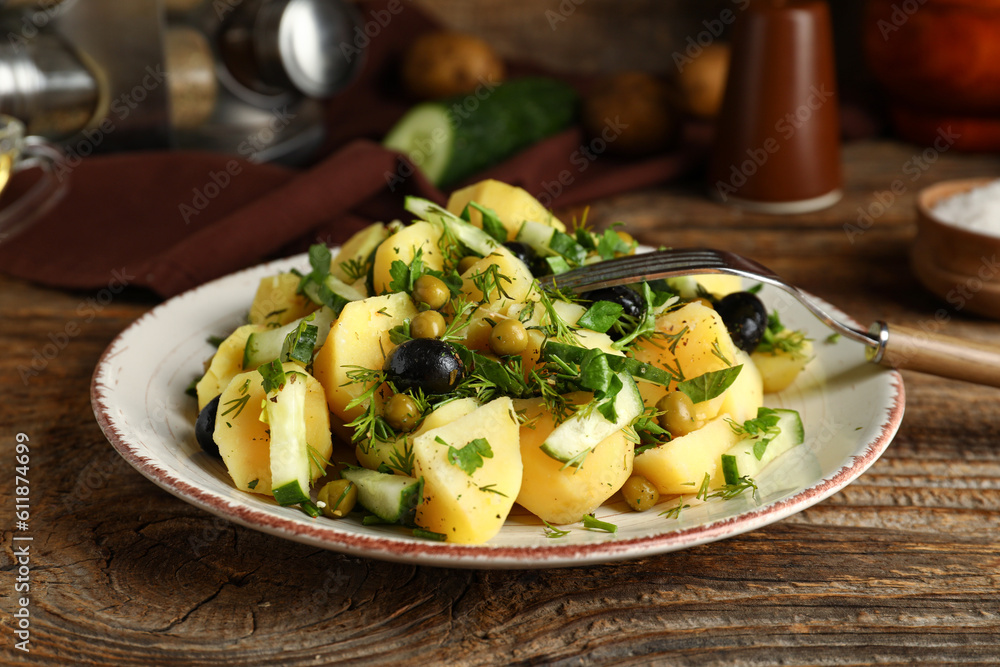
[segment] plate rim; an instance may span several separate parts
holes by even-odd
[[[455,568],[494,569],[524,569],[589,565],[641,558],[683,549],[734,536],[774,523],[816,504],[840,490],[864,473],[883,454],[898,430],[905,410],[905,389],[901,374],[895,370],[887,370],[895,394],[878,434],[836,472],[780,500],[732,516],[681,529],[632,538],[581,544],[560,544],[525,546],[468,545],[408,539],[389,534],[376,536],[346,532],[324,522],[306,523],[232,501],[217,493],[192,484],[158,460],[142,453],[143,443],[130,441],[114,422],[109,396],[115,390],[102,378],[130,332],[175,303],[246,273],[258,272],[306,258],[306,252],[241,269],[182,292],[153,307],[122,330],[103,351],[92,375],[90,393],[95,418],[106,438],[123,459],[150,481],[178,498],[212,514],[249,528],[287,539],[351,555],[402,563]],[[856,326],[861,326],[837,308],[810,294],[811,298]]]

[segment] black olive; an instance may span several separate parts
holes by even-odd
[[[523,243],[515,241],[510,241],[502,244],[508,249],[531,270],[537,259],[537,255],[531,247]]]
[[[197,442],[206,453],[215,458],[221,458],[218,446],[214,439],[214,433],[217,413],[221,395],[211,400],[200,412],[195,425],[195,433]]]
[[[427,394],[442,394],[450,392],[464,379],[465,373],[464,365],[453,347],[447,343],[436,339],[413,339],[402,343],[389,354],[384,366],[388,379],[399,392],[420,388]]]
[[[757,347],[766,329],[768,322],[768,316],[766,308],[757,296],[749,292],[734,292],[719,300],[715,305],[715,309],[722,319],[736,346],[747,353],[752,353]]]
[[[639,293],[623,285],[603,288],[586,292],[580,295],[581,300],[585,302],[607,301],[620,304],[623,308],[623,314],[637,319],[643,317],[645,310],[645,300]]]

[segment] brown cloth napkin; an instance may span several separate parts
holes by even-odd
[[[206,281],[271,258],[299,251],[318,241],[336,245],[373,220],[405,219],[404,195],[418,195],[443,203],[447,197],[398,155],[384,149],[376,142],[409,107],[393,76],[398,55],[416,35],[434,25],[410,5],[392,22],[367,47],[367,62],[357,81],[328,104],[327,156],[308,169],[300,171],[269,164],[254,164],[231,156],[191,151],[132,153],[85,158],[69,174],[69,193],[26,231],[0,242],[0,272],[54,287],[89,289],[104,287],[112,280],[149,288],[167,298]],[[577,126],[539,143],[468,181],[493,178],[526,188],[549,207],[564,208],[609,195],[670,180],[689,169],[702,153],[697,143],[682,151],[631,162],[587,150],[589,141]],[[373,17],[386,3],[377,2],[361,5],[363,17]],[[24,189],[27,176],[12,184],[11,196]],[[392,174],[411,174],[399,183]]]

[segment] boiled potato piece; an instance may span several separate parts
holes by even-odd
[[[565,225],[560,221],[536,199],[523,189],[494,180],[489,179],[453,192],[448,201],[447,210],[459,216],[470,201],[474,201],[482,206],[493,210],[508,232],[508,240],[512,240],[516,237],[525,219],[545,224],[562,231],[566,230]],[[482,228],[482,214],[470,206],[470,223]]]
[[[345,269],[346,265],[353,263],[365,263],[371,254],[389,234],[384,223],[379,222],[368,226],[356,233],[345,242],[337,255],[331,262],[331,273],[341,280],[350,284],[355,282]]]
[[[515,303],[525,302],[532,290],[534,278],[525,264],[504,248],[502,251],[494,252],[474,263],[462,276],[463,280],[462,292],[468,300],[474,303],[481,303],[484,307],[496,310],[503,310]],[[490,266],[497,266],[496,272],[510,281],[500,278],[500,289],[493,287],[485,298],[482,291],[474,284],[473,276],[486,276]]]
[[[229,383],[231,379],[243,370],[243,363],[244,351],[247,340],[251,333],[266,330],[264,326],[253,324],[248,324],[238,328],[220,344],[205,373],[196,385],[199,412],[213,399],[222,393]]]
[[[389,286],[392,281],[390,270],[393,262],[398,260],[409,266],[418,252],[422,250],[421,257],[425,267],[438,271],[443,268],[444,258],[438,245],[444,231],[441,225],[423,221],[418,221],[390,236],[381,243],[376,251],[373,270],[373,286],[376,294],[382,294],[389,291]]]
[[[717,298],[742,290],[742,279],[738,276],[722,274],[700,274],[667,279],[667,283],[673,291],[686,300],[692,300],[700,297],[702,291],[707,292]]]
[[[758,409],[763,406],[763,385],[760,371],[747,353],[737,349],[735,364],[742,364],[743,368],[737,378],[724,395],[724,399],[720,408],[720,413],[727,413],[737,422],[741,424],[745,421],[756,417]]]
[[[256,369],[235,375],[220,398],[214,437],[223,460],[236,487],[242,490],[265,495],[271,495],[270,441],[268,424],[260,420],[265,393],[262,384],[262,377]],[[317,461],[311,467],[311,479],[316,480],[325,473],[325,462],[332,454],[332,442],[327,405],[323,389],[317,380],[306,374],[307,390],[305,407],[307,443],[318,453],[316,458],[324,468],[317,467]],[[287,361],[283,366],[286,372],[303,373],[301,366]]]
[[[800,348],[793,352],[788,352],[777,349],[770,351],[755,351],[752,357],[760,372],[763,382],[763,392],[770,393],[782,391],[792,384],[813,356],[813,347],[810,340],[802,340]],[[797,334],[793,331],[785,330],[778,334],[778,338]]]
[[[579,467],[567,466],[544,453],[541,447],[556,425],[540,398],[516,401],[516,408],[530,421],[520,428],[521,459],[524,467],[523,480],[516,502],[540,518],[552,524],[565,524],[580,521],[583,516],[592,512],[619,490],[632,473],[634,446],[620,430],[599,443],[587,456]],[[588,401],[592,396],[584,391],[567,395],[571,402],[580,403]]]
[[[446,535],[448,542],[475,544],[486,542],[499,532],[521,488],[522,474],[518,421],[510,398],[501,397],[446,425],[428,430],[413,440],[414,476],[424,478],[424,498],[416,512],[416,523],[423,528]],[[479,438],[487,440],[492,456],[481,456],[481,465],[470,472],[456,464],[451,457],[451,452],[463,449]]]
[[[726,420],[730,415],[722,414],[692,433],[676,438],[658,447],[643,452],[635,458],[634,465],[635,473],[641,475],[653,483],[662,495],[694,494],[698,491],[707,472],[711,478],[711,489],[724,485],[720,462],[720,456],[744,437],[737,434]]]
[[[349,410],[346,405],[369,389],[365,384],[350,381],[348,374],[357,367],[374,370],[382,369],[387,354],[396,346],[390,341],[389,330],[416,315],[417,311],[409,295],[401,292],[348,303],[332,326],[325,342],[314,360],[313,367],[314,375],[324,387],[330,410],[345,422],[350,422],[365,409],[361,404]]]
[[[737,350],[721,318],[715,310],[698,302],[691,302],[658,318],[656,324],[657,330],[667,338],[639,339],[633,355],[638,360],[676,371],[679,367],[685,379],[692,379],[705,373],[725,369],[737,363]],[[712,419],[719,413],[726,393],[715,398],[695,404],[695,418],[701,421]],[[638,385],[646,405],[653,406],[667,393],[668,388],[644,382]],[[676,383],[671,383],[670,390],[676,387]],[[678,339],[675,346],[672,337]]]
[[[364,442],[357,445],[355,454],[361,466],[377,471],[382,462],[391,467],[393,456],[402,457],[407,447],[412,448],[413,439],[429,430],[436,429],[472,412],[479,407],[479,403],[473,398],[469,397],[448,402],[431,412],[414,432],[401,435],[394,441],[382,441]]]
[[[269,326],[282,326],[313,312],[320,307],[303,294],[297,292],[301,278],[292,273],[284,273],[264,278],[260,282],[249,312],[248,321],[253,324],[261,324]]]

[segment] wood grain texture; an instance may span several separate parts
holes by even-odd
[[[32,521],[31,654],[13,650],[12,481],[0,481],[3,541],[0,558],[0,663],[43,665],[403,664],[514,665],[646,664],[717,665],[998,664],[1000,642],[1000,390],[906,372],[907,414],[895,441],[869,472],[835,496],[780,523],[726,541],[637,561],[601,566],[539,571],[463,571],[390,564],[327,552],[261,534],[212,517],[158,489],[123,462],[104,439],[92,415],[88,395],[91,373],[100,353],[115,335],[154,303],[141,295],[124,294],[95,310],[86,306],[94,294],[60,292],[0,278],[0,461],[10,471],[15,432],[31,436]],[[944,154],[859,236],[844,230],[898,177],[917,149],[894,143],[865,143],[846,148],[846,199],[831,209],[804,217],[753,216],[707,202],[698,183],[679,184],[595,202],[589,214],[600,226],[619,220],[644,243],[710,244],[747,254],[866,322],[879,317],[918,328],[934,323],[936,310],[947,309],[940,332],[1000,344],[1000,325],[956,311],[922,290],[908,270],[906,252],[913,233],[913,198],[919,186],[949,177],[1000,174],[1000,159]],[[46,347],[71,321],[80,328],[49,360]]]

